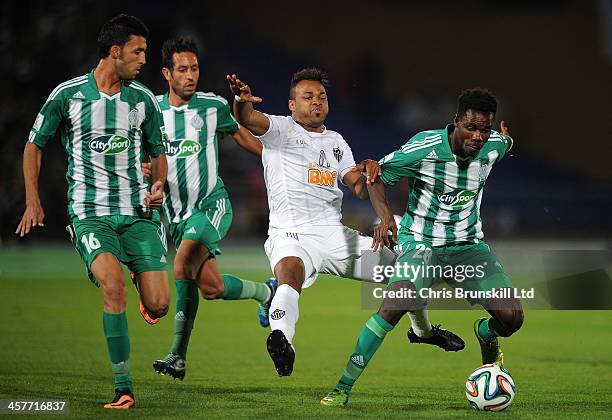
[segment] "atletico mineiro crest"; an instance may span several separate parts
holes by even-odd
[[[338,147],[334,148],[333,149],[333,154],[337,161],[340,162],[340,159],[341,161],[343,155],[343,151]]]

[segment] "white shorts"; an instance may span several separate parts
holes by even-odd
[[[315,282],[318,273],[330,274],[342,277],[370,281],[374,281],[374,265],[393,265],[395,258],[395,254],[387,248],[377,252],[372,251],[371,247],[373,239],[355,230],[342,225],[336,226],[313,226],[288,229],[277,229],[271,230],[264,246],[273,273],[276,265],[283,257],[298,257],[303,261],[305,269],[305,280],[302,287],[307,288]]]

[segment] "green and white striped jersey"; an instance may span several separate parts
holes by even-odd
[[[161,107],[168,138],[165,144],[168,167],[164,207],[169,221],[177,223],[190,217],[194,208],[198,207],[203,200],[212,200],[227,196],[224,184],[218,174],[218,137],[236,132],[240,127],[232,115],[225,99],[212,93],[196,92],[188,104],[178,107],[170,106],[167,94],[156,97]]]
[[[143,85],[135,81],[124,81],[120,92],[112,96],[99,92],[92,72],[62,83],[53,90],[38,115],[29,136],[29,141],[43,148],[59,129],[62,142],[68,156],[68,169],[66,175],[68,183],[68,213],[72,220],[104,215],[136,215],[139,209],[144,209],[143,203],[148,186],[143,178],[141,162],[145,157],[163,154],[163,122],[158,105],[153,94]]]
[[[406,211],[401,222],[398,239],[400,244],[408,242],[421,242],[434,246],[442,246],[468,242],[477,243],[484,238],[480,214],[480,207],[484,185],[494,163],[502,159],[506,153],[512,146],[512,139],[508,136],[502,136],[494,130],[475,158],[463,161],[454,155],[451,149],[448,138],[449,126],[444,129],[424,131],[417,134],[398,150],[384,157],[380,162],[383,172],[380,180],[386,185],[393,185],[402,177],[409,178],[410,190]]]

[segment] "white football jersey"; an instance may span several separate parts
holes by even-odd
[[[320,226],[341,225],[341,207],[343,194],[338,185],[338,180],[342,181],[345,174],[354,167],[355,163],[351,149],[339,133],[326,129],[321,133],[307,131],[293,120],[291,116],[274,116],[266,114],[270,122],[270,129],[260,137],[263,145],[262,159],[270,213],[269,230],[291,228],[306,225],[316,225]]]

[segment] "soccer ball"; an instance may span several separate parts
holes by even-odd
[[[512,377],[509,372],[497,365],[493,364],[486,364],[476,369],[468,378],[465,385],[467,399],[474,409],[488,411],[501,411],[508,407],[511,403],[515,394],[515,385]]]

